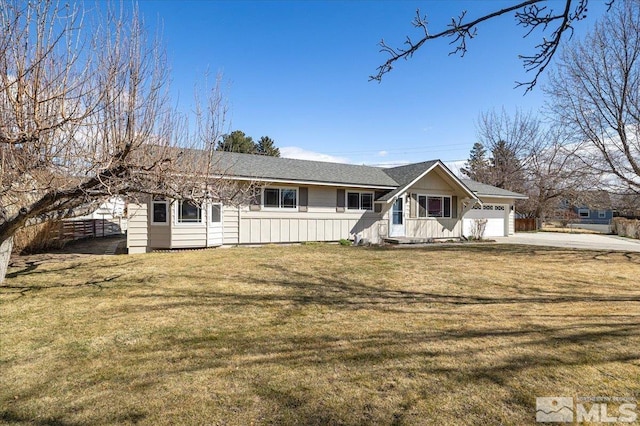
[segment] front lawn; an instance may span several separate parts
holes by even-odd
[[[28,263],[10,270],[9,278],[0,287],[0,422],[67,425],[128,423],[155,424],[312,424],[535,424],[536,396],[640,397],[640,253],[613,253],[488,244],[412,249],[370,249],[328,245],[222,249],[132,256],[94,256],[73,258],[65,262]]]

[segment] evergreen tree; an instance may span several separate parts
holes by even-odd
[[[490,183],[490,163],[486,156],[486,151],[482,143],[476,142],[471,149],[469,158],[461,170],[463,174],[464,174],[473,180],[484,183]]]
[[[251,137],[245,135],[245,133],[239,130],[235,130],[229,134],[223,136],[222,140],[218,142],[216,149],[218,151],[224,151],[240,153],[256,154],[257,146]]]
[[[516,153],[509,145],[506,141],[500,139],[492,150],[492,157],[490,160],[490,168],[491,174],[489,183],[500,188],[518,192],[522,190],[523,183],[525,179],[523,166]]]
[[[256,153],[262,155],[277,157],[280,157],[280,150],[275,145],[275,141],[267,136],[262,136],[256,145]]]

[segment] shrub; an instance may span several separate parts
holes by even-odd
[[[612,224],[612,232],[620,236],[628,237],[633,238],[640,239],[640,220],[621,218],[614,218]]]
[[[30,254],[42,252],[52,249],[62,248],[64,242],[58,239],[58,234],[60,222],[56,221],[53,221],[25,227],[18,230],[14,236],[13,253]]]
[[[472,223],[471,235],[471,239],[476,240],[482,240],[484,235],[487,223],[487,219],[474,219]]]
[[[345,239],[340,239],[339,241],[340,245],[345,246],[351,246],[352,244],[353,243],[349,240]]]

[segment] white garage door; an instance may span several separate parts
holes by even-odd
[[[466,213],[463,220],[464,231],[464,235],[468,237],[472,235],[472,231],[475,219],[487,219],[486,229],[485,227],[484,237],[489,237],[506,236],[507,234],[506,228],[508,211],[508,205],[496,204],[485,204],[482,206],[476,205],[473,209]]]

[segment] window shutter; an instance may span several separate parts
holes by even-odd
[[[300,187],[299,190],[299,198],[298,207],[300,212],[307,212],[308,210],[308,188],[306,187]]]
[[[417,195],[416,193],[412,193],[410,194],[409,205],[409,217],[411,218],[415,218],[418,216],[417,213]]]
[[[337,189],[336,212],[344,212],[345,210],[345,190],[343,189]]]
[[[254,188],[253,193],[250,199],[250,203],[249,207],[250,211],[259,211],[261,208],[261,199],[262,189],[260,188]]]
[[[451,201],[451,217],[453,218],[457,218],[458,216],[457,209],[458,211],[458,197],[456,196],[452,196]]]

